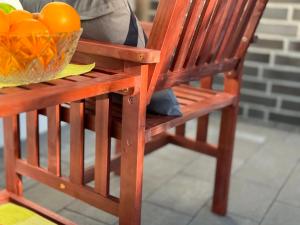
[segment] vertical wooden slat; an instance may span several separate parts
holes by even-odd
[[[21,176],[18,175],[15,170],[16,168],[16,160],[20,158],[20,139],[19,120],[19,116],[13,116],[9,117],[5,117],[3,120],[4,136],[4,157],[5,169],[6,183],[6,187],[7,191],[11,192],[18,195],[22,195],[23,190]]]
[[[181,136],[185,136],[186,126],[186,124],[182,124],[184,125],[181,125],[177,127],[176,128],[176,132],[175,130],[176,135]]]
[[[202,50],[203,46],[205,46],[206,41],[212,27],[211,24],[213,23],[218,11],[220,5],[222,1],[220,0],[210,0],[202,22],[199,24],[200,26],[195,36],[194,35],[193,41],[190,47],[188,56],[185,63],[185,66],[195,66],[196,63],[199,55]]]
[[[228,46],[228,45],[232,39],[233,34],[235,30],[237,27],[246,4],[249,1],[247,0],[241,0],[239,1],[238,1],[234,9],[234,15],[233,13],[231,20],[230,18],[230,23],[228,27],[225,32],[226,32],[222,43],[218,51],[216,58],[217,61],[219,61],[224,58],[224,52]]]
[[[201,51],[199,55],[198,57],[197,64],[197,65],[210,62],[213,63],[216,56],[216,52],[218,51],[223,40],[225,36],[226,30],[227,30],[231,20],[232,16],[236,9],[235,8],[238,0],[229,0],[227,1],[223,1],[223,2],[220,7],[218,15],[213,25],[212,24],[213,28],[210,33],[209,41],[206,45],[201,54]]]
[[[178,45],[174,59],[174,66],[173,70],[180,70],[183,66],[188,53],[188,51],[194,35],[196,31],[197,33],[198,24],[202,22],[203,18],[204,15],[209,3],[209,1],[201,0],[194,0],[192,3],[190,11],[183,30],[181,38]]]
[[[252,15],[248,24],[245,33],[242,35],[244,35],[244,39],[240,44],[236,52],[235,53],[235,57],[244,57],[249,46],[254,33],[256,29],[259,24],[260,18],[261,18],[266,7],[268,0],[261,0],[257,2],[254,9],[254,13]]]
[[[26,115],[26,121],[27,137],[26,141],[27,147],[27,159],[28,163],[34,166],[39,166],[39,126],[38,115],[38,111],[35,110],[35,111],[28,112]]]
[[[169,70],[171,58],[172,58],[180,37],[180,33],[185,20],[185,16],[190,5],[190,0],[175,0],[171,1],[161,1],[157,11],[157,15],[154,20],[153,30],[152,31],[147,44],[147,48],[161,50],[161,58],[160,63],[151,66],[149,76],[150,74],[149,85],[148,83],[147,101],[150,102],[152,95],[154,91],[160,74],[167,72]]]
[[[259,18],[254,17],[251,19],[257,19],[257,21],[250,23],[249,21],[252,16],[253,16],[253,12],[255,8],[255,6],[259,5],[257,0],[249,0],[245,10],[244,11],[238,26],[232,37],[232,40],[228,46],[225,52],[225,57],[228,58],[233,57],[237,50],[242,40],[244,34],[247,28],[248,24],[255,24],[258,22],[261,15],[260,14]],[[253,33],[251,33],[251,36],[253,36]]]
[[[83,184],[84,170],[84,102],[80,101],[76,101],[78,102],[72,102],[71,104],[70,115],[70,151],[70,178],[71,182],[73,182],[77,184]]]
[[[109,114],[110,108],[109,103],[110,105],[109,97],[106,95],[101,96],[97,97],[96,102],[95,128],[96,138],[95,164],[95,191],[100,194],[104,196],[108,196],[109,192],[109,187],[110,165],[110,119],[109,121],[110,116]]]
[[[197,128],[196,140],[201,142],[205,142],[207,141],[208,131],[209,119],[209,115],[204,115],[206,116],[201,117],[198,119]],[[213,81],[213,77],[211,76],[204,78],[200,81],[201,87],[207,89],[211,89],[212,87]]]
[[[58,105],[47,108],[48,126],[48,170],[52,173],[58,176],[62,175],[61,174],[61,137],[60,116],[60,107],[61,106]]]

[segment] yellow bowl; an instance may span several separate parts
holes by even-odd
[[[63,33],[44,35],[0,35],[0,83],[5,84],[24,84],[41,82],[53,79],[55,75],[64,69],[70,62],[76,50],[82,31],[82,30],[70,33]]]

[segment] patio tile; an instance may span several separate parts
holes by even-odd
[[[42,206],[53,211],[59,211],[65,207],[74,199],[60,192],[50,188],[42,184],[39,184],[29,189],[24,193],[25,197],[34,202],[41,205]]]
[[[280,202],[284,202],[292,205],[298,207],[300,207],[300,187],[299,189],[300,183],[300,164],[299,164],[296,169],[291,176],[284,187],[280,193],[281,194],[277,197]]]
[[[77,213],[83,216],[88,217],[94,220],[99,221],[103,223],[110,224],[114,224],[117,220],[117,218],[103,211],[93,207],[87,204],[77,200],[74,200],[73,202],[66,207],[66,209],[75,213]]]
[[[237,130],[240,132],[247,132],[255,134],[258,136],[265,137],[266,139],[266,141],[276,140],[281,139],[281,140],[286,138],[290,133],[287,131],[282,130],[264,126],[263,125],[256,122],[249,121],[245,121],[242,119],[238,122],[237,126]]]
[[[193,177],[179,174],[168,182],[162,187],[147,198],[147,201],[157,204],[176,211],[184,213],[188,215],[193,215],[202,207],[212,194],[212,185],[208,182],[196,179]]]
[[[263,143],[259,141],[255,142],[256,141],[246,140],[247,139],[237,137],[235,142],[234,153],[234,158],[239,159],[243,161],[247,160],[259,151],[260,151],[264,144],[264,141]]]
[[[215,178],[216,163],[216,159],[213,158],[205,155],[200,155],[199,153],[199,155],[195,161],[194,161],[184,169],[181,173],[187,175],[195,177],[209,182],[213,182]],[[236,172],[235,171],[242,166],[243,162],[242,160],[235,158],[233,162],[233,165],[232,172]]]
[[[99,221],[94,220],[88,217],[82,215],[76,212],[74,212],[67,210],[62,210],[59,214],[64,217],[79,225],[104,225],[106,224]]]
[[[145,203],[143,204],[142,213],[142,225],[187,225],[191,219],[189,216],[169,210],[152,204],[150,203]]]
[[[164,183],[171,179],[173,177],[180,171],[184,168],[187,163],[181,163],[177,160],[170,160],[177,158],[176,153],[176,145],[173,151],[175,156],[168,156],[163,154],[161,155],[158,151],[158,156],[156,153],[148,155],[145,159],[144,167],[143,184],[143,199],[147,198],[150,195],[156,190]],[[114,176],[111,181],[111,193],[116,196],[119,196],[120,188],[119,189],[120,180],[118,176]],[[179,154],[180,155],[184,154],[181,150]],[[182,161],[186,161],[187,159]]]
[[[181,147],[171,144],[168,145],[156,151],[150,155],[148,156],[152,156],[160,158],[166,160],[182,164],[186,164],[190,162],[195,160],[200,154],[197,153]],[[148,157],[147,155],[146,158]]]
[[[297,161],[300,157],[300,151],[293,145],[283,140],[277,140],[276,142],[270,143],[264,146],[264,148],[256,154],[235,174],[239,177],[261,183],[269,186],[275,188],[279,189],[285,182],[286,178],[295,166]]]
[[[299,225],[300,217],[300,208],[298,208],[276,202],[272,207],[261,224],[262,225]]]
[[[212,213],[208,207],[204,207],[197,215],[189,225],[258,225],[258,223],[253,221],[252,220],[236,216],[236,215],[229,214],[229,215],[225,217],[221,217],[216,215]]]
[[[144,186],[145,186],[144,190],[144,194],[147,195],[151,193],[156,189],[162,184],[167,181],[173,177],[188,164],[185,163],[181,163],[177,161],[166,160],[151,154],[145,158],[144,171]]]
[[[277,192],[277,190],[271,188],[260,184],[256,183],[250,181],[233,178],[231,184],[230,196],[229,201],[229,212],[258,222],[262,219],[265,213],[275,197]]]

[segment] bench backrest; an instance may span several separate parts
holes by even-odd
[[[150,98],[154,90],[159,90],[171,87],[177,84],[200,79],[204,76],[235,70],[241,59],[242,60],[252,39],[268,0],[160,0],[147,48],[161,50],[161,63],[151,67],[150,76],[148,98]]]

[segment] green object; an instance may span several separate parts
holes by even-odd
[[[56,75],[55,79],[66,78],[64,77],[72,76],[76,76],[90,72],[95,68],[95,63],[92,64],[84,65],[69,64],[69,65],[65,67],[65,69]],[[11,82],[10,84],[0,83],[0,88],[21,86],[17,83],[12,84]],[[1,222],[0,225],[2,225]],[[23,83],[22,85],[24,85]]]
[[[56,75],[56,79],[65,78],[63,77],[71,76],[75,76],[87,73],[91,71],[95,68],[95,63],[92,64],[84,65],[69,64],[63,71]]]
[[[5,3],[0,3],[0,10],[1,10],[7,14],[15,10],[17,9],[15,8],[9,4]]]
[[[11,203],[7,203],[7,204],[0,205],[0,224],[3,225],[55,225],[55,223],[54,223],[27,209]]]

